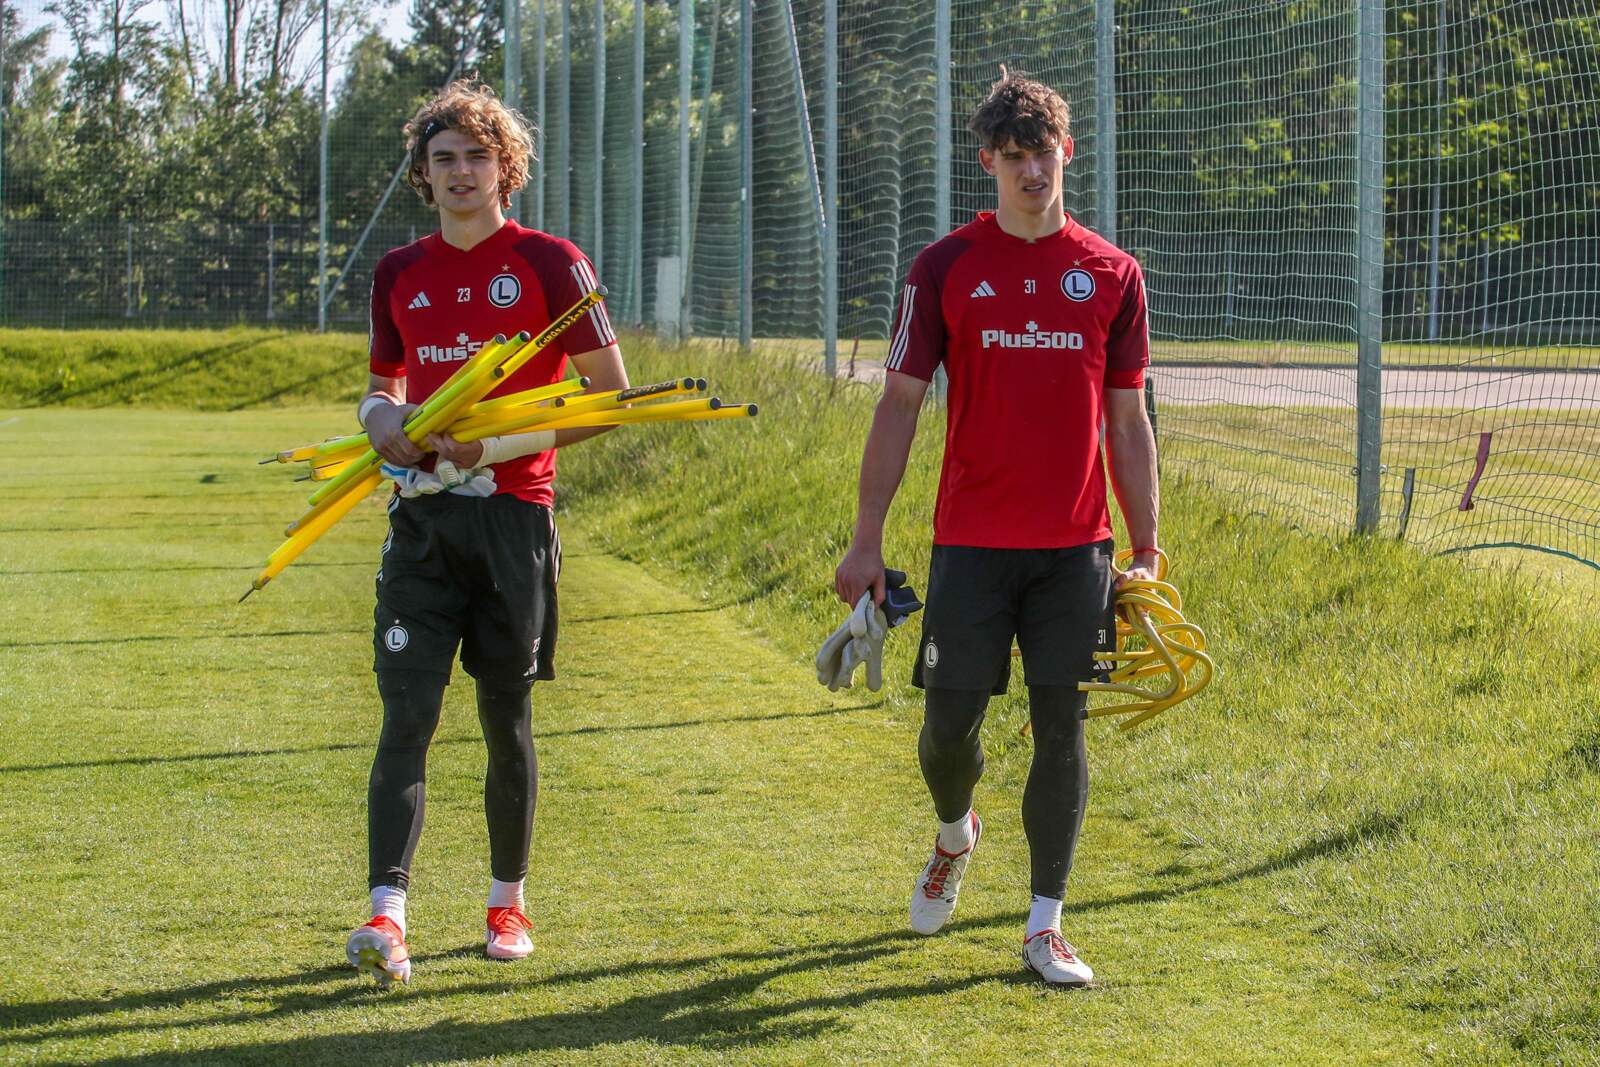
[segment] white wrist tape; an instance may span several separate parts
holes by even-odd
[[[508,460],[549,450],[555,446],[556,433],[553,429],[488,437],[479,439],[484,451],[479,466],[504,462]]]
[[[392,401],[387,396],[380,394],[372,394],[365,398],[358,409],[358,422],[364,429],[369,416],[373,409],[380,405],[392,405]]]

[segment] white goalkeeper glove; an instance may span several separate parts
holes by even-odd
[[[381,473],[395,481],[402,497],[409,499],[444,491],[463,496],[485,497],[493,495],[497,487],[492,471],[486,467],[462,470],[448,460],[440,458],[431,472],[413,468],[399,467],[385,463],[380,466]]]
[[[882,689],[882,663],[883,641],[889,627],[883,611],[873,603],[871,591],[867,590],[849,617],[824,642],[816,658],[818,680],[832,691],[850,688],[856,668],[864,663],[867,667],[866,679],[869,690],[876,692]]]

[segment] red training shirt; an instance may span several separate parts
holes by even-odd
[[[498,333],[510,337],[521,330],[535,336],[597,284],[592,264],[571,242],[508,221],[494,234],[467,252],[449,245],[437,232],[386,254],[377,265],[372,283],[369,367],[375,375],[407,378],[406,401],[421,404],[471,356]],[[498,396],[551,384],[564,378],[568,356],[608,347],[616,339],[602,303],[598,305],[488,395]],[[498,493],[508,493],[531,502],[552,505],[557,452],[553,449],[492,465]]]
[[[945,450],[934,520],[934,544],[1000,548],[1058,548],[1097,542],[1111,536],[1105,477],[1098,458],[1105,388],[1140,389],[1148,362],[1148,329],[1142,272],[1133,257],[1069,218],[1058,233],[1030,242],[1003,232],[991,211],[924,249],[914,262],[901,298],[885,368],[928,381],[942,362],[949,380]]]

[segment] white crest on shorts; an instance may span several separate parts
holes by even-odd
[[[407,646],[409,639],[409,633],[401,626],[397,624],[392,626],[385,632],[384,639],[385,647],[392,652],[399,652]]]
[[[926,642],[924,650],[924,663],[926,668],[930,670],[936,668],[939,658],[939,653],[936,645],[931,639]]]

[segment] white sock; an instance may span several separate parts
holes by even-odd
[[[946,853],[957,854],[962,853],[974,843],[974,824],[971,810],[959,820],[951,823],[939,822],[938,845]]]
[[[372,917],[385,916],[391,919],[399,928],[403,938],[406,930],[406,912],[407,890],[398,887],[381,885],[371,889],[370,893]]]
[[[1051,929],[1059,930],[1062,901],[1059,899],[1033,895],[1026,930],[1026,937],[1030,938],[1043,931]]]
[[[488,897],[487,907],[494,908],[517,907],[521,909],[524,905],[524,880],[509,882],[492,879]]]

